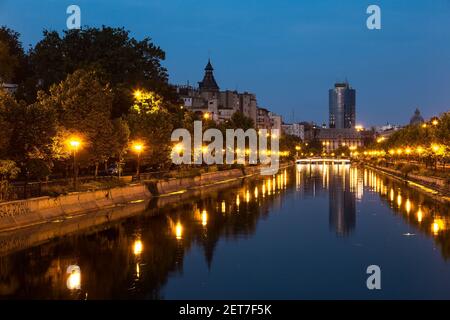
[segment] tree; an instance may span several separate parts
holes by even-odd
[[[29,159],[35,159],[50,160],[51,156],[51,146],[52,138],[56,133],[56,114],[53,109],[38,103],[26,105],[23,101],[8,110],[8,120],[12,128],[12,132],[9,145],[9,157],[19,163],[23,166]]]
[[[4,26],[0,27],[0,78],[4,81],[10,81],[14,83],[19,83],[23,81],[27,74],[28,62],[21,43],[19,40],[20,34]]]
[[[296,146],[299,146],[302,142],[302,140],[298,136],[283,134],[280,137],[279,146],[280,150],[289,152],[289,158],[293,158],[296,154],[297,153]]]
[[[144,163],[155,169],[167,168],[170,162],[169,155],[170,157],[171,145],[170,136],[178,121],[178,117],[168,111],[168,107],[169,103],[161,96],[152,91],[145,91],[136,95],[136,100],[127,117],[127,120],[130,127],[131,137],[132,140],[143,140],[146,146],[142,159]]]
[[[242,129],[245,131],[250,128],[254,128],[255,126],[253,119],[250,118],[245,116],[241,111],[234,112],[228,124],[231,128],[238,129]]]
[[[139,41],[129,36],[129,32],[121,28],[104,27],[64,31],[61,37],[56,31],[44,31],[43,38],[30,53],[30,62],[33,72],[33,82],[39,85],[41,89],[47,90],[50,86],[65,79],[67,75],[72,73],[79,69],[95,69],[104,82],[110,83],[114,96],[112,111],[113,116],[117,117],[127,113],[133,100],[132,91],[136,88],[148,88],[162,96],[167,100],[176,101],[173,89],[168,85],[168,77],[166,69],[161,64],[161,60],[165,59],[165,52],[152,43],[150,37]]]
[[[9,184],[9,180],[16,178],[20,171],[20,170],[16,165],[14,161],[8,160],[0,160],[0,201],[8,200],[8,199],[11,195],[10,185]]]
[[[17,104],[13,97],[4,90],[0,89],[0,129],[1,127],[0,134],[0,158],[5,157],[9,149],[9,146],[12,130],[10,123],[7,120],[7,112],[11,107],[14,108]]]
[[[130,130],[128,124],[125,120],[121,118],[113,119],[113,137],[112,142],[113,140],[112,150],[114,155],[117,159],[119,167],[119,175],[120,173],[122,163],[129,144]]]
[[[17,58],[11,55],[9,49],[8,45],[3,41],[0,40],[0,80],[4,82],[10,82],[13,77],[14,71],[18,64]]]
[[[3,123],[0,138],[2,141],[1,155],[15,161],[22,169],[22,173],[28,178],[30,172],[29,166],[36,168],[37,160],[41,161],[40,167],[47,166],[48,170],[42,172],[49,172],[51,165],[51,149],[52,139],[56,132],[56,113],[51,109],[37,103],[28,105],[22,101],[18,102],[9,94],[2,90],[0,93],[0,123]]]
[[[61,150],[64,146],[64,141],[60,141],[65,134],[67,139],[67,132],[82,136],[82,159],[86,163],[92,163],[95,167],[95,173],[97,174],[99,164],[105,161],[113,155],[112,145],[114,145],[113,124],[111,120],[111,113],[113,96],[109,85],[102,83],[95,71],[89,70],[77,70],[60,83],[51,87],[49,95],[41,91],[38,96],[39,104],[55,110],[59,121],[59,125],[63,127],[65,131],[56,142],[53,146],[58,155],[61,155]]]

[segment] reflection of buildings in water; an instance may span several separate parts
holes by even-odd
[[[304,164],[306,165],[297,165],[296,178],[296,189],[301,196],[311,197],[322,196],[326,194],[327,184],[327,180],[329,177],[329,169],[323,169],[328,166]]]
[[[355,192],[352,190],[354,186],[356,192],[357,186],[354,185],[353,179],[351,179],[351,172],[348,167],[342,168],[340,173],[331,175],[329,189],[329,217],[330,229],[334,229],[338,235],[347,235],[351,233],[355,227],[356,223],[356,215]]]
[[[355,228],[356,222],[356,199],[361,200],[363,193],[363,183],[357,168],[352,168],[348,165],[334,165],[336,164],[324,165],[320,164],[316,165],[298,165],[296,175],[296,189],[300,195],[314,197],[329,194],[329,218],[330,228],[335,230],[338,235],[347,235]]]

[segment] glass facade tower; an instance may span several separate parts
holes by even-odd
[[[344,83],[336,83],[333,89],[329,89],[329,127],[332,128],[342,129],[347,128],[355,128],[355,114],[356,94],[355,90],[351,88],[349,84],[346,82]]]

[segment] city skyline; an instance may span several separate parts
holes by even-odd
[[[444,41],[437,41],[449,36],[448,20],[449,2],[437,1],[432,4],[415,1],[398,1],[394,3],[379,1],[382,12],[382,30],[368,30],[365,26],[367,2],[338,3],[327,1],[303,4],[277,5],[266,0],[259,8],[259,2],[236,3],[236,10],[230,11],[232,7],[224,3],[190,2],[173,1],[163,5],[156,1],[146,3],[137,1],[126,4],[100,1],[94,4],[79,0],[82,13],[82,25],[94,26],[107,25],[122,27],[132,31],[132,35],[139,39],[149,35],[166,53],[166,66],[173,84],[195,83],[201,79],[205,62],[209,56],[216,70],[216,80],[221,88],[256,93],[258,104],[282,115],[286,122],[297,121],[314,121],[319,124],[327,121],[328,89],[333,83],[347,79],[358,92],[358,112],[356,123],[368,126],[389,123],[406,124],[416,108],[420,109],[425,119],[449,110],[450,95],[444,85],[450,81],[450,76],[446,71],[450,63],[445,58],[450,52],[450,46]],[[21,39],[25,48],[40,40],[43,28],[61,31],[65,29],[67,2],[56,3],[42,3],[2,1],[0,5],[0,18],[3,24],[21,33]],[[394,109],[398,111],[385,119],[386,112]]]

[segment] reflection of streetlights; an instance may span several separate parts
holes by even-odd
[[[69,276],[67,278],[66,285],[69,290],[79,290],[81,287],[81,271],[79,266],[77,265],[71,265],[67,268],[66,272]]]
[[[78,172],[76,155],[81,145],[81,140],[77,137],[73,137],[69,139],[68,143],[70,148],[73,152],[73,158],[74,182],[74,186],[75,190],[77,188]]]
[[[133,245],[133,251],[134,255],[138,256],[142,253],[143,249],[143,245],[141,240],[136,240]]]
[[[144,148],[144,145],[140,142],[134,142],[132,146],[133,151],[136,152],[137,156],[137,163],[136,176],[139,180],[140,176],[140,157],[142,152]]]
[[[180,222],[177,222],[176,226],[175,227],[175,236],[177,240],[181,240],[182,239],[183,229],[183,228]]]

